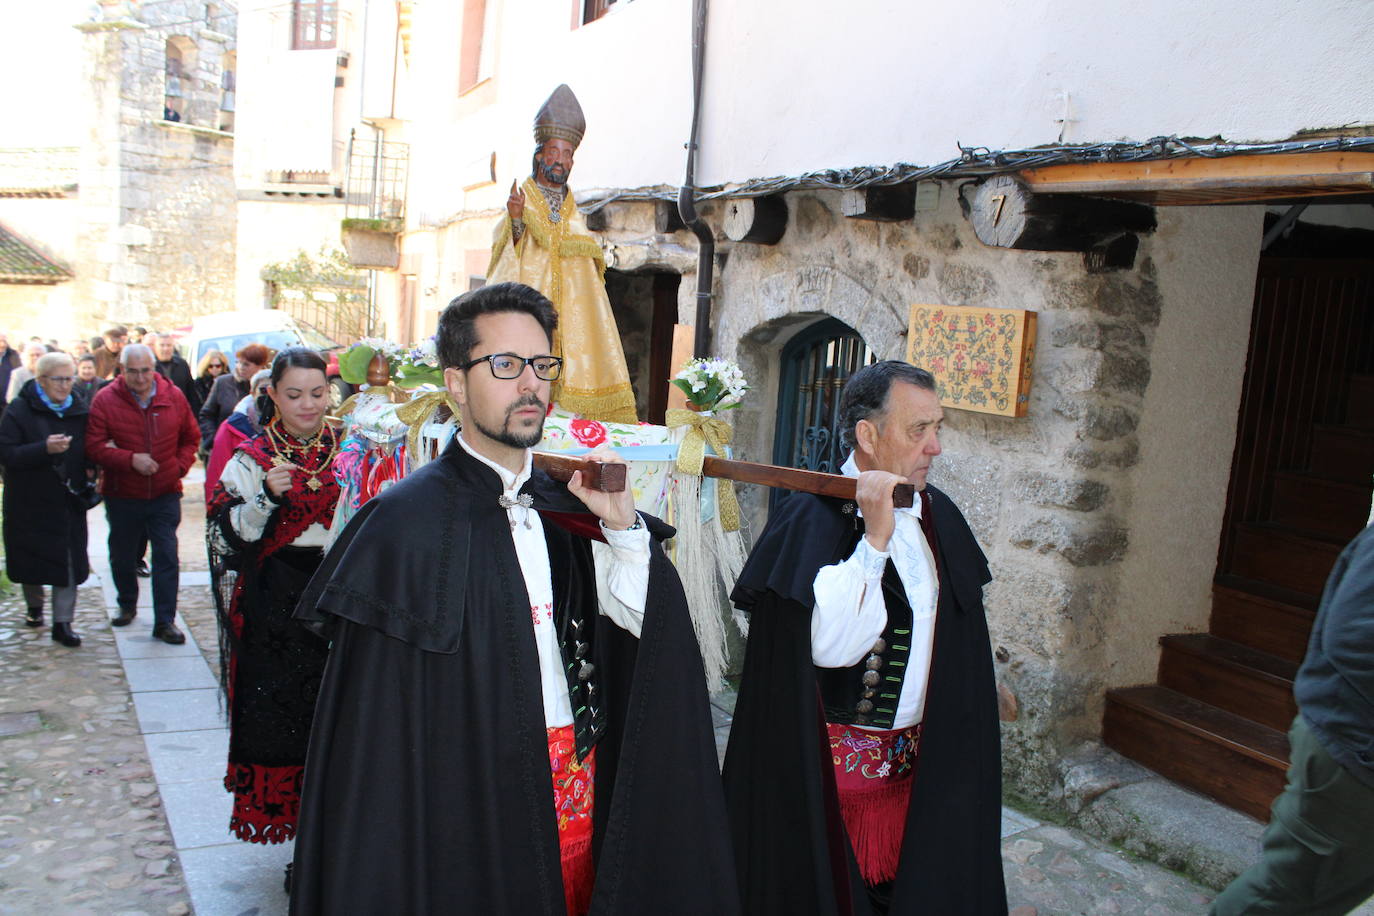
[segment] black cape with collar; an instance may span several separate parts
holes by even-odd
[[[538,661],[526,592],[495,473],[454,443],[441,457],[366,504],[343,532],[302,599],[296,616],[332,638],[307,757],[291,899],[291,913],[475,913],[562,916],[565,912]],[[702,666],[680,581],[657,542],[673,530],[649,518],[653,544],[647,607],[639,641],[597,614],[595,644],[609,723],[597,746],[593,847],[597,873],[591,914],[734,914],[739,906]],[[596,520],[562,487],[537,470],[524,488],[544,519],[575,512],[588,532]],[[585,537],[569,533],[565,515],[559,525],[545,523],[556,580],[560,564],[591,548]]]
[[[810,648],[810,623],[815,572],[848,556],[861,535],[862,521],[842,511],[844,501],[794,493],[781,500],[755,546],[732,595],[733,603],[750,614],[750,629],[742,680],[723,773],[744,909],[759,916],[865,914],[871,909],[842,825]],[[934,645],[920,751],[890,913],[1005,914],[1007,909],[1000,851],[1001,791],[1000,738],[992,663],[981,589],[990,579],[986,559],[957,507],[942,492],[927,486],[940,585]]]

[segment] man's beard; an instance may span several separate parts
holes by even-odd
[[[542,438],[542,416],[534,431],[521,433],[509,429],[511,416],[515,411],[524,407],[538,407],[542,413],[547,406],[533,394],[519,399],[508,407],[501,429],[495,430],[486,428],[475,416],[472,421],[477,430],[490,439],[515,448],[525,449],[535,446]]]
[[[562,185],[566,184],[568,176],[567,171],[560,165],[556,163],[551,165],[541,163],[539,167],[541,175],[545,180],[547,184],[554,185]]]

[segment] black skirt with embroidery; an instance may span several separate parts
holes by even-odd
[[[282,547],[262,559],[260,566],[247,565],[235,591],[230,617],[228,692],[230,716],[230,746],[225,785],[235,796],[230,829],[242,841],[279,844],[296,836],[301,781],[317,694],[327,655],[327,643],[291,618],[297,602],[323,556],[321,548]]]

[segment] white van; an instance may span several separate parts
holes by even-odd
[[[354,388],[338,375],[338,357],[345,347],[313,327],[280,310],[268,309],[257,311],[238,311],[215,313],[194,318],[190,327],[181,331],[177,347],[194,372],[204,354],[211,349],[218,349],[225,355],[232,368],[237,351],[250,344],[261,344],[275,351],[291,346],[306,346],[318,350],[327,361],[327,373],[331,389],[331,406],[337,406],[353,392]]]

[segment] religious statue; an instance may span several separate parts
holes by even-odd
[[[604,285],[605,262],[598,242],[590,236],[567,186],[574,153],[585,132],[585,118],[575,95],[567,85],[558,86],[540,109],[534,121],[535,150],[531,175],[518,187],[513,183],[507,203],[507,215],[497,228],[487,278],[489,283],[516,281],[537,289],[554,303],[560,317],[552,355],[567,357],[561,379],[554,385],[553,400],[563,409],[593,420],[634,423],[638,418],[621,342]]]

